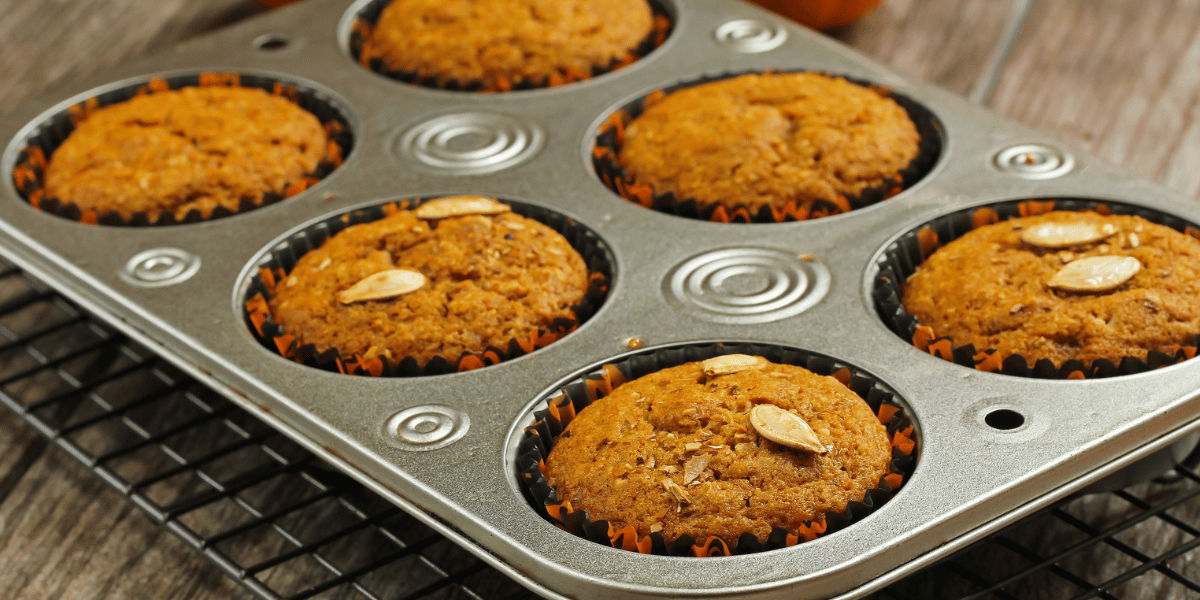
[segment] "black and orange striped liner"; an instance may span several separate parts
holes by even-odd
[[[879,313],[889,328],[920,350],[948,361],[978,370],[1016,376],[1049,379],[1084,379],[1110,377],[1149,371],[1195,357],[1200,342],[1200,331],[1188,345],[1178,345],[1169,353],[1153,350],[1144,358],[1132,356],[1123,357],[1118,360],[1098,359],[1086,364],[1079,360],[1069,360],[1058,366],[1044,357],[1032,363],[1021,354],[1005,354],[994,348],[978,350],[972,344],[956,345],[951,336],[940,336],[930,327],[921,324],[903,308],[901,286],[924,260],[940,247],[976,228],[1015,218],[1037,215],[1055,210],[1090,211],[1102,214],[1134,215],[1200,238],[1200,230],[1185,221],[1157,211],[1119,203],[1077,199],[1044,199],[1007,202],[960,211],[937,219],[903,236],[888,248],[879,263],[879,273],[874,282],[873,295]]]
[[[131,86],[104,93],[71,106],[41,125],[21,151],[12,173],[14,185],[23,198],[36,209],[86,224],[118,226],[161,226],[195,222],[232,216],[281,201],[305,191],[338,168],[352,148],[352,135],[345,116],[314,90],[268,77],[236,73],[203,72],[192,75],[154,78],[144,84]],[[205,214],[193,209],[181,218],[170,212],[163,212],[153,221],[147,213],[138,213],[127,219],[115,211],[103,214],[91,209],[85,210],[54,197],[47,197],[43,187],[43,179],[49,157],[62,143],[78,124],[100,108],[146,95],[179,89],[185,87],[254,87],[287,99],[316,116],[321,122],[329,140],[323,158],[313,172],[287,185],[283,193],[269,192],[258,198],[242,198],[236,211],[220,206]]]
[[[519,444],[516,464],[520,481],[527,500],[542,517],[560,529],[606,546],[646,554],[690,557],[727,556],[765,551],[791,546],[835,532],[865,517],[887,501],[913,473],[918,453],[918,435],[913,424],[896,398],[870,376],[825,357],[803,351],[772,346],[744,344],[717,344],[653,350],[614,361],[568,384],[547,400],[547,407],[534,413],[535,422],[527,427]],[[592,521],[585,510],[575,510],[570,501],[561,500],[544,479],[544,462],[556,440],[577,413],[625,382],[668,367],[731,353],[739,353],[762,356],[773,362],[797,365],[822,375],[834,376],[866,401],[887,429],[893,448],[890,470],[860,502],[850,502],[843,513],[830,512],[795,531],[776,528],[762,541],[749,531],[733,541],[715,535],[701,541],[686,535],[669,544],[660,532],[641,535],[630,525],[618,530],[605,520]]]
[[[392,362],[383,357],[345,356],[335,348],[320,352],[311,344],[284,330],[272,317],[269,302],[271,291],[278,281],[284,280],[300,256],[349,226],[375,221],[401,210],[411,210],[429,198],[390,202],[373,207],[352,211],[320,222],[273,248],[252,278],[243,299],[244,317],[251,332],[263,346],[283,357],[308,366],[344,374],[377,377],[413,377],[474,370],[513,359],[549,345],[571,332],[593,315],[605,299],[613,275],[611,254],[595,234],[572,219],[536,206],[506,201],[517,214],[542,222],[563,235],[582,256],[589,269],[589,287],[581,303],[571,308],[574,318],[559,318],[546,329],[531,330],[525,337],[510,340],[506,348],[489,347],[481,353],[465,353],[457,357],[435,357],[422,365],[412,356]]]
[[[525,79],[501,79],[493,86],[485,86],[484,82],[478,80],[462,81],[433,74],[393,69],[373,47],[374,29],[381,13],[391,0],[378,0],[365,6],[359,13],[352,23],[349,47],[353,57],[365,68],[396,80],[424,87],[455,91],[491,93],[550,88],[586,80],[623,68],[645,56],[663,44],[672,30],[673,22],[669,12],[656,0],[648,0],[653,16],[651,33],[636,46],[606,65],[593,65],[589,71],[567,70],[553,74],[540,81]]]
[[[849,212],[887,199],[912,186],[931,170],[942,150],[941,127],[932,113],[912,100],[883,88],[847,78],[852,83],[876,89],[902,106],[916,125],[920,138],[918,155],[889,182],[882,186],[865,188],[858,196],[821,199],[797,199],[780,206],[763,206],[755,210],[742,204],[731,207],[716,203],[702,205],[693,198],[678,198],[673,192],[656,190],[649,184],[637,181],[618,164],[626,127],[649,107],[662,101],[667,95],[681,89],[747,74],[740,72],[706,77],[657,90],[615,111],[600,125],[592,152],[593,168],[603,183],[621,197],[647,208],[677,216],[724,223],[775,223],[815,219]],[[760,74],[769,74],[777,71],[761,71]]]

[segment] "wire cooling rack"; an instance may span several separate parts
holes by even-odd
[[[86,314],[20,269],[0,260],[0,400],[149,516],[256,596],[266,599],[522,599],[536,596],[356,482],[324,465],[319,459],[133,341]],[[1200,473],[1179,465],[1168,476],[1116,492],[1088,495],[1064,501],[874,595],[873,599],[920,600],[932,598],[1158,599],[1200,597]]]

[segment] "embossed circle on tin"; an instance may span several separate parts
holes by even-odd
[[[671,270],[663,284],[664,295],[675,305],[701,318],[720,323],[764,323],[796,315],[814,305],[828,292],[831,282],[829,271],[813,258],[796,252],[770,248],[741,247],[714,250],[690,258]]]
[[[515,116],[486,112],[468,112],[440,116],[416,125],[399,137],[393,148],[395,153],[428,169],[441,173],[463,175],[491,173],[523,163],[540,151],[545,142],[545,132],[535,123]]]
[[[750,54],[767,52],[780,46],[787,40],[787,30],[771,22],[754,19],[740,19],[723,23],[714,30],[713,36],[717,43],[726,48],[735,52]]]
[[[995,158],[995,165],[1002,171],[1022,178],[1039,180],[1057,178],[1070,172],[1075,167],[1075,161],[1072,155],[1056,148],[1039,144],[1022,144],[1009,147],[999,152]]]
[[[433,450],[447,446],[462,438],[469,429],[470,421],[468,414],[451,407],[442,405],[424,405],[403,410],[393,415],[384,423],[383,432],[389,444],[402,449],[414,451]]]
[[[131,285],[149,288],[175,285],[192,277],[200,269],[201,261],[199,256],[177,248],[157,248],[138,253],[130,259],[119,273],[120,278]]]

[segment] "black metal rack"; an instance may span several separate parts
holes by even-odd
[[[0,261],[0,401],[183,542],[253,594],[264,599],[346,598],[383,599],[466,598],[477,600],[535,598],[533,594],[348,477],[328,468],[316,457],[130,339],[93,318],[17,268]],[[1166,477],[1119,491],[1066,500],[872,596],[900,600],[935,598],[1186,598],[1200,595],[1200,473],[1180,465]]]

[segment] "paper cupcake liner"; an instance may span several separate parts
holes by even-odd
[[[14,185],[22,197],[36,209],[82,223],[115,226],[161,226],[191,223],[227,217],[275,203],[303,192],[338,168],[351,149],[353,141],[350,128],[344,115],[321,93],[304,85],[266,76],[232,73],[203,72],[194,74],[154,78],[143,84],[131,85],[94,96],[55,115],[39,125],[25,142],[12,173]],[[129,219],[114,211],[99,213],[93,209],[85,209],[55,197],[47,197],[43,185],[47,160],[82,120],[99,108],[129,100],[137,96],[179,89],[185,87],[242,87],[262,89],[272,94],[286,98],[316,116],[322,124],[329,139],[325,155],[314,171],[287,185],[283,193],[267,192],[257,198],[242,198],[236,210],[218,205],[208,216],[195,209],[180,217],[166,210],[155,219],[145,212],[134,213]]]
[[[540,81],[523,78],[515,80],[501,80],[495,87],[486,87],[482,80],[463,81],[456,78],[441,77],[437,74],[393,69],[387,65],[385,59],[375,53],[371,47],[374,29],[381,13],[391,0],[376,0],[364,6],[352,23],[349,47],[352,57],[365,68],[395,80],[424,87],[454,91],[477,92],[504,92],[554,87],[585,80],[620,69],[645,56],[663,44],[669,35],[673,26],[673,20],[666,8],[659,0],[648,0],[653,16],[651,33],[622,57],[604,65],[594,65],[586,72],[564,71],[551,75]]]
[[[1200,343],[1200,332],[1187,344],[1177,346],[1171,354],[1151,349],[1145,358],[1128,356],[1115,360],[1100,358],[1087,363],[1073,358],[1058,366],[1048,359],[1031,360],[1020,354],[1003,355],[995,348],[977,350],[973,344],[957,345],[951,336],[940,336],[930,327],[922,325],[903,308],[901,286],[924,260],[940,247],[974,229],[997,222],[1055,211],[1093,211],[1101,214],[1132,215],[1200,238],[1200,231],[1186,221],[1158,211],[1119,203],[1080,199],[1047,199],[1011,201],[960,211],[944,216],[907,233],[887,247],[878,262],[879,272],[874,281],[873,296],[880,317],[892,331],[922,351],[966,367],[1016,376],[1049,379],[1077,379],[1110,377],[1145,372],[1193,358]]]
[[[546,520],[569,533],[606,546],[647,554],[690,557],[738,555],[771,550],[794,545],[836,532],[862,519],[887,502],[913,473],[919,453],[920,437],[901,400],[874,378],[854,367],[824,356],[801,350],[770,345],[742,344],[711,344],[649,350],[618,359],[568,383],[545,400],[547,408],[534,412],[534,423],[526,427],[519,443],[515,465],[523,493],[532,508]],[[849,502],[844,512],[830,512],[795,531],[775,527],[764,541],[747,531],[734,541],[715,535],[701,541],[685,534],[669,545],[661,532],[642,534],[630,526],[617,530],[605,520],[592,521],[585,510],[574,510],[569,501],[562,501],[548,484],[543,473],[544,462],[557,438],[578,413],[622,384],[663,369],[690,362],[701,361],[725,354],[743,354],[761,356],[774,363],[800,366],[820,375],[832,375],[864,399],[885,426],[892,443],[892,457],[889,474],[881,477],[876,488],[867,491],[862,500]]]
[[[679,198],[671,191],[659,192],[649,184],[638,182],[616,162],[622,148],[624,132],[629,123],[641,115],[647,107],[678,90],[751,73],[764,74],[798,72],[793,70],[727,73],[685,82],[658,90],[625,105],[611,114],[600,127],[593,149],[593,168],[603,183],[620,196],[644,207],[676,216],[725,223],[774,223],[805,220],[845,213],[877,203],[895,195],[919,181],[932,169],[942,149],[941,127],[933,113],[918,103],[904,96],[863,81],[828,73],[820,74],[841,78],[858,85],[875,89],[904,108],[915,125],[920,138],[917,156],[890,181],[878,186],[864,188],[858,195],[806,200],[793,200],[781,207],[765,205],[755,210],[743,203],[730,207],[720,203],[702,204],[693,198]]]
[[[613,259],[607,248],[594,233],[571,218],[541,207],[500,199],[517,214],[540,222],[560,233],[583,258],[589,272],[589,287],[581,303],[571,307],[574,318],[558,318],[547,328],[529,332],[528,337],[510,340],[505,348],[487,347],[482,353],[465,353],[460,356],[437,356],[422,364],[412,356],[393,361],[380,357],[345,356],[336,347],[320,352],[314,344],[304,342],[275,322],[270,310],[271,288],[287,276],[301,256],[349,226],[381,220],[391,209],[410,210],[433,198],[421,198],[387,203],[331,217],[305,229],[272,248],[252,277],[243,298],[244,317],[251,332],[264,347],[286,358],[314,368],[346,374],[379,377],[416,377],[466,371],[496,364],[519,357],[551,344],[574,330],[592,316],[606,298],[613,272]]]

